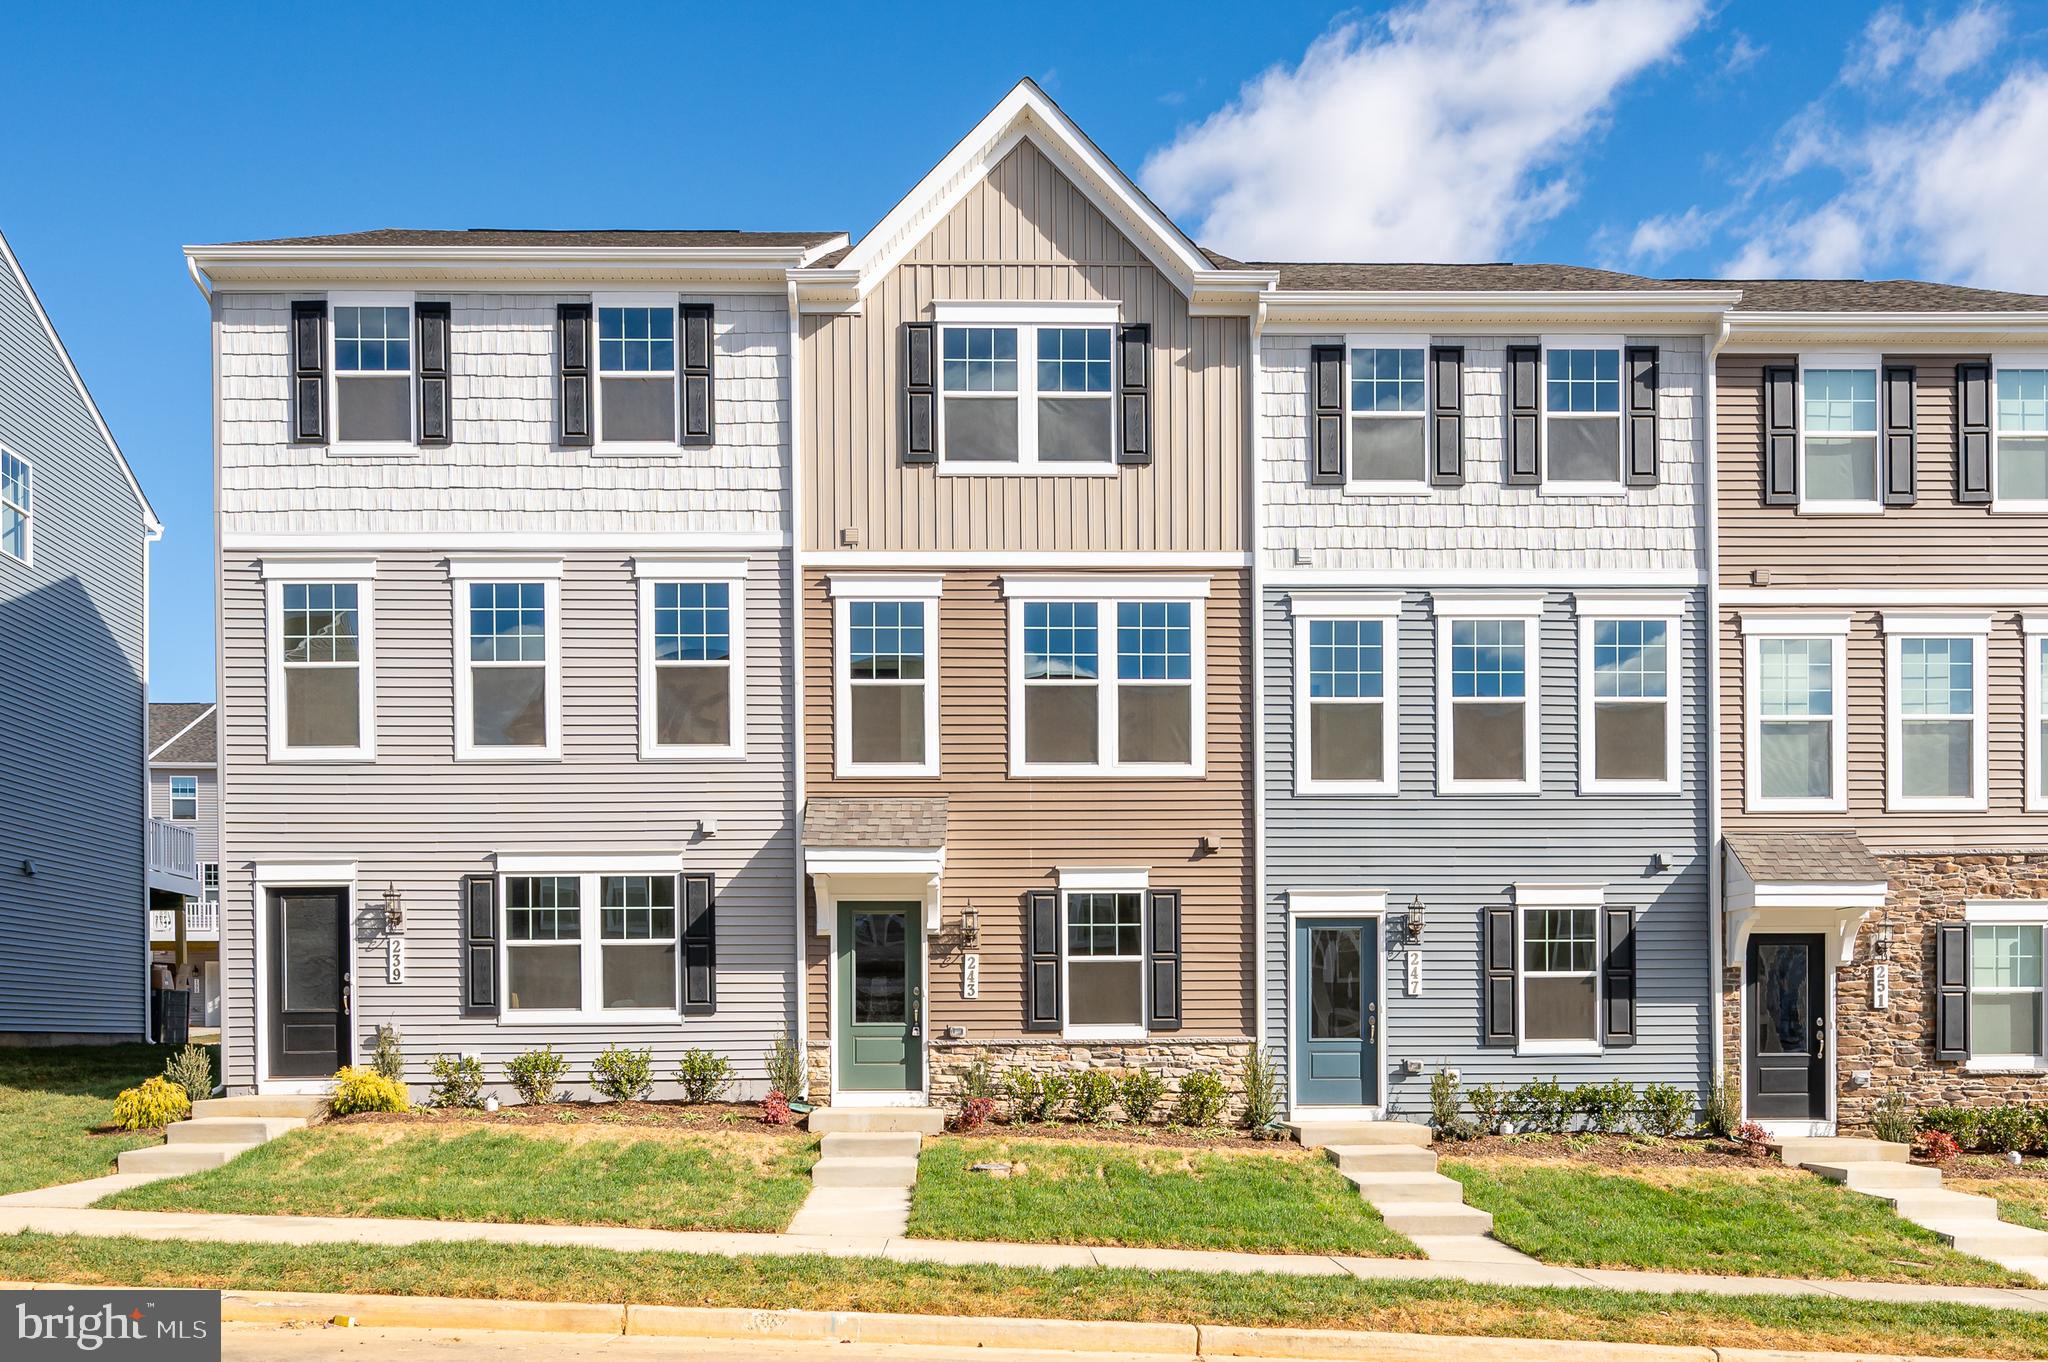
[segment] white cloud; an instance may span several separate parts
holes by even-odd
[[[1656,264],[1680,252],[1694,249],[1707,243],[1717,229],[1724,214],[1708,212],[1694,205],[1680,214],[1666,214],[1654,216],[1639,223],[1631,235],[1626,250],[1628,260],[1644,264]]]
[[[1918,90],[1933,90],[1992,55],[2005,33],[2008,18],[2003,8],[1978,2],[1943,22],[1932,18],[1916,25],[1895,5],[1879,11],[1866,25],[1842,72],[1845,83],[1873,88],[1899,75]]]
[[[1523,232],[1563,210],[1575,193],[1565,162],[1597,128],[1623,83],[1671,54],[1702,19],[1705,0],[1425,0],[1391,12],[1381,23],[1345,22],[1314,42],[1297,67],[1275,67],[1247,84],[1233,103],[1182,133],[1146,161],[1140,179],[1166,209],[1194,224],[1200,240],[1242,258],[1484,259],[1496,257]]]
[[[1721,69],[1723,75],[1735,75],[1756,64],[1769,51],[1766,45],[1755,43],[1747,34],[1738,31],[1731,42],[1721,53]]]

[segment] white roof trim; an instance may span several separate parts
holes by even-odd
[[[156,747],[150,754],[152,765],[155,756],[170,746],[203,722],[217,710],[217,702],[209,704],[189,723]],[[180,765],[189,765],[211,767],[217,763],[208,762],[204,763],[176,763]]]

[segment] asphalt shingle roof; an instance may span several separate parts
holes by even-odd
[[[947,798],[942,796],[909,798],[812,798],[807,802],[803,827],[803,842],[806,846],[925,848],[945,845],[947,826]]]
[[[1752,879],[1760,883],[1873,883],[1888,879],[1884,867],[1853,832],[1753,833],[1727,834],[1725,841]]]
[[[151,762],[213,762],[216,758],[216,724],[215,705],[210,702],[152,702],[149,706],[149,747]]]

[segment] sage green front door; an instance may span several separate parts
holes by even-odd
[[[913,903],[840,903],[838,927],[838,994],[836,1023],[839,1088],[844,1091],[913,1092],[923,1088],[921,951],[917,933],[920,907]]]

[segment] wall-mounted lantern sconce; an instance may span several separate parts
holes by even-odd
[[[1889,960],[1891,955],[1892,935],[1891,929],[1887,926],[1879,929],[1873,936],[1872,948],[1874,960]]]
[[[1410,944],[1419,944],[1423,937],[1425,905],[1424,900],[1418,895],[1411,900],[1404,923],[1405,939]]]
[[[964,944],[967,949],[979,949],[981,943],[980,936],[980,918],[978,908],[971,904],[963,911],[961,918],[961,926]]]
[[[387,888],[383,895],[382,902],[386,920],[387,930],[393,933],[402,933],[404,929],[404,913],[402,896],[393,883],[387,882]]]

